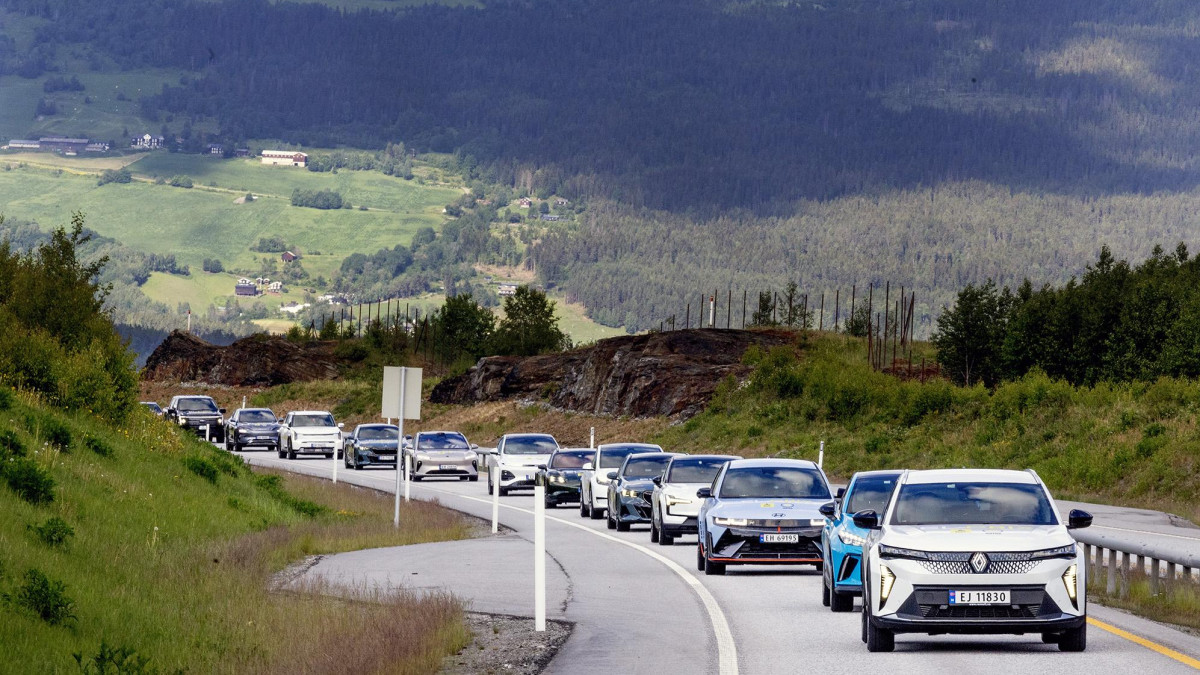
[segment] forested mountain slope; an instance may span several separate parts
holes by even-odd
[[[145,117],[217,120],[220,138],[279,138],[306,145],[349,144],[373,148],[397,140],[423,151],[453,151],[467,176],[544,195],[613,200],[618,206],[593,210],[592,221],[536,253],[546,280],[561,282],[604,320],[644,328],[677,311],[682,287],[738,284],[775,284],[800,276],[808,293],[884,278],[922,290],[927,313],[939,306],[959,284],[999,273],[1056,282],[1080,270],[1106,240],[1118,256],[1136,257],[1192,236],[1190,196],[1200,177],[1195,158],[1200,147],[1200,5],[1182,0],[1148,2],[1004,0],[994,2],[845,0],[811,3],[604,0],[488,2],[483,9],[430,7],[398,12],[340,12],[316,5],[258,2],[2,0],[12,16],[41,19],[32,53],[9,48],[2,56],[6,71],[32,76],[57,67],[70,49],[88,49],[95,67],[184,69],[188,75],[141,101]],[[608,267],[587,260],[604,237],[625,237],[634,223],[654,251],[626,238]],[[731,232],[752,257],[713,256],[704,241],[728,242]],[[619,286],[597,298],[587,269]]]

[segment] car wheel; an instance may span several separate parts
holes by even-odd
[[[1077,628],[1064,631],[1058,639],[1058,646],[1060,651],[1067,652],[1083,652],[1086,648],[1086,623],[1081,625]]]
[[[590,510],[586,500],[581,499],[580,506],[580,517],[585,518],[590,516]]]
[[[458,479],[461,481],[465,481],[469,479],[469,477],[467,476],[462,476]]]
[[[697,547],[697,571],[704,571],[705,567],[705,554],[702,546],[698,542]]]
[[[659,544],[663,546],[672,546],[674,543],[674,537],[667,534],[660,526],[659,533]]]
[[[709,576],[720,575],[724,575],[726,572],[726,565],[723,563],[717,563],[710,560],[706,556],[705,560],[704,573]]]
[[[508,495],[509,493],[509,489],[503,487],[499,487],[497,488],[498,490],[499,496],[503,497]]]
[[[242,452],[246,446],[243,446],[242,444],[235,442],[233,445],[233,450],[236,452]]]
[[[480,479],[479,478],[478,474],[474,475],[473,475],[468,478],[469,482],[476,482]]]
[[[612,530],[616,530],[616,525],[611,516],[611,513],[606,513],[605,516],[606,525],[607,529]]]
[[[651,543],[659,543],[659,532],[656,524],[652,518],[650,533],[650,539]]]
[[[355,457],[355,458],[351,465],[354,471],[355,470],[362,470],[363,467],[362,467],[361,463],[357,461],[357,457]]]
[[[852,595],[840,593],[833,589],[829,589],[830,607],[833,612],[843,613],[852,611],[854,602]]]
[[[285,459],[286,457],[286,452],[283,447],[282,445],[278,447],[277,452],[279,459]]]
[[[868,614],[866,621],[866,639],[867,647],[869,652],[890,652],[894,650],[894,643],[895,637],[892,631],[877,626],[872,623]]]
[[[869,605],[869,601],[865,595],[863,597],[863,606],[861,614],[861,641],[865,644],[867,641],[867,617]]]
[[[605,510],[594,506],[589,506],[589,517],[593,520],[598,520],[605,517]]]
[[[334,453],[325,453],[324,455],[325,459],[333,459],[334,455]]]
[[[831,607],[831,591],[827,581],[823,575],[822,582],[822,605],[826,607]]]
[[[227,452],[231,451],[230,440],[230,438],[228,434],[226,434],[224,444],[224,448]]]
[[[290,440],[289,439],[288,446],[288,459],[293,460],[297,459],[297,455],[295,450]]]
[[[1042,633],[1041,638],[1042,642],[1046,644],[1058,644],[1059,640],[1059,634],[1055,633]]]
[[[624,532],[629,532],[631,527],[630,523],[625,522],[618,520],[615,523],[615,527],[617,531]]]
[[[494,490],[494,488],[492,483],[489,479],[487,489],[487,494],[492,495]]]
[[[412,474],[410,474],[410,479],[415,482],[419,482],[423,480],[423,476]],[[500,494],[503,496],[507,493],[502,489]]]

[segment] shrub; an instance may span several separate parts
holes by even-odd
[[[5,463],[0,469],[7,485],[23,500],[34,505],[44,505],[53,502],[55,482],[49,472],[41,467],[31,459],[25,458],[19,458]]]
[[[26,455],[26,449],[14,430],[6,429],[0,432],[0,459],[4,459],[6,456],[17,457],[22,457]]]
[[[31,611],[44,621],[52,625],[59,625],[75,618],[73,612],[74,604],[70,597],[66,595],[66,588],[63,582],[50,579],[38,569],[30,568],[24,576],[24,581],[14,594],[6,594],[6,598],[15,605]]]
[[[310,501],[297,498],[286,491],[279,476],[275,475],[264,475],[257,478],[257,485],[273,498],[292,509],[299,514],[311,518],[315,517],[326,511],[325,507]]]
[[[108,458],[112,457],[114,453],[112,447],[102,440],[91,436],[87,436],[84,441],[84,445],[90,450],[101,457]]]
[[[51,547],[56,547],[64,545],[75,533],[72,527],[59,517],[55,516],[48,519],[40,525],[29,525],[28,528],[35,533],[39,540]]]
[[[97,654],[85,660],[81,652],[72,653],[74,658],[78,665],[80,672],[84,675],[151,675],[159,672],[156,668],[150,667],[150,658],[137,655],[136,651],[126,646],[115,647],[109,645],[102,639],[99,649]]]
[[[0,411],[6,411],[12,408],[14,400],[14,398],[12,390],[6,387],[0,387]]]
[[[72,441],[72,436],[70,430],[61,422],[55,418],[50,416],[43,416],[41,420],[41,435],[43,439],[51,445],[63,452],[69,452]]]
[[[219,469],[212,462],[205,458],[195,455],[191,455],[183,458],[183,464],[187,470],[215,485],[218,479]]]

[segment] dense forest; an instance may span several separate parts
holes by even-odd
[[[1027,281],[1014,289],[989,282],[979,285],[970,284],[959,293],[954,306],[940,316],[934,340],[944,370],[960,382],[994,385],[1003,380],[1018,379],[1035,369],[1078,385],[1094,385],[1101,381],[1148,380],[1163,376],[1200,378],[1200,256],[1191,256],[1182,243],[1171,254],[1156,246],[1151,257],[1137,266],[1115,259],[1106,246],[1081,278],[1060,287],[1035,287]]]
[[[664,0],[493,1],[480,8],[421,7],[400,12],[342,11],[312,4],[253,1],[221,4],[168,0],[0,0],[0,8],[44,20],[27,52],[0,40],[3,71],[30,78],[58,68],[64,52],[85,45],[95,68],[180,68],[186,75],[140,102],[145,117],[217,121],[215,139],[276,138],[307,147],[347,145],[380,150],[400,141],[411,150],[449,152],[468,179],[510,187],[520,194],[559,195],[597,205],[579,226],[559,229],[533,250],[537,270],[546,282],[560,284],[601,322],[643,329],[681,311],[685,298],[708,287],[781,287],[790,278],[811,294],[884,280],[917,289],[923,330],[962,284],[1009,276],[1059,282],[1081,272],[1103,242],[1130,259],[1146,256],[1151,242],[1191,240],[1200,143],[1200,6],[1185,0],[1143,2],[1007,0],[975,4],[946,0],[832,0],[818,4]]]

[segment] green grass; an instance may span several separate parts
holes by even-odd
[[[355,672],[432,672],[443,654],[457,651],[468,641],[458,605],[446,597],[366,596],[367,603],[336,600],[302,587],[299,593],[275,594],[266,589],[272,572],[306,555],[465,537],[470,529],[462,517],[428,503],[405,504],[401,530],[392,529],[390,498],[368,491],[290,475],[264,479],[225,454],[140,411],[126,424],[113,428],[85,414],[68,416],[43,408],[28,396],[18,395],[13,408],[0,413],[0,433],[12,432],[36,464],[56,481],[53,503],[38,506],[25,502],[0,481],[0,592],[15,596],[30,569],[62,585],[74,618],[55,626],[16,602],[0,601],[0,630],[5,648],[0,673],[76,672],[72,652],[95,656],[102,642],[134,650],[164,672],[328,672],[330,659]],[[58,418],[74,436],[69,453],[47,448],[24,421],[30,413]],[[55,516],[75,532],[60,545],[49,543],[31,527],[43,526]],[[102,441],[91,445],[112,451],[108,458],[88,448],[88,437]],[[186,468],[189,463],[212,473],[215,483]]]
[[[779,348],[767,354],[752,350],[745,359],[756,368],[746,387],[723,383],[708,410],[684,423],[666,429],[654,440],[671,449],[725,451],[751,456],[772,455],[816,459],[819,442],[826,441],[825,464],[830,474],[844,478],[856,471],[883,468],[927,468],[961,466],[1036,469],[1058,497],[1169,510],[1193,518],[1200,516],[1200,433],[1196,424],[1200,406],[1200,382],[1170,379],[1078,388],[1036,373],[989,391],[983,387],[961,388],[942,380],[921,383],[874,372],[866,365],[863,341],[838,335],[814,337],[801,348]],[[929,355],[927,345],[917,355]]]

